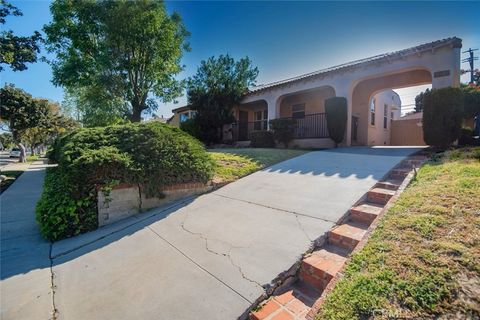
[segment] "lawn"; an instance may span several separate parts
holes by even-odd
[[[372,316],[415,319],[422,318],[435,318],[441,315],[443,319],[480,319],[480,148],[472,149],[465,148],[447,152],[426,164],[419,170],[417,178],[402,194],[394,205],[385,215],[363,249],[354,255],[346,267],[343,278],[329,294],[318,315],[318,319],[351,319],[368,318]]]
[[[20,175],[25,171],[2,171],[1,174],[2,175],[6,176],[6,179],[1,181],[0,184],[0,193],[3,193]]]
[[[231,182],[251,173],[277,163],[309,152],[308,150],[290,149],[249,148],[241,148],[235,149],[224,149],[208,150],[217,164],[214,180],[216,182]]]

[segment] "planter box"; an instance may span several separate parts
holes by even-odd
[[[104,226],[137,214],[142,211],[165,205],[174,201],[184,198],[205,193],[213,188],[212,184],[194,183],[184,183],[165,187],[163,192],[165,197],[161,198],[153,197],[148,198],[143,192],[140,194],[138,186],[130,185],[120,185],[114,188],[107,197],[100,189],[98,192],[98,226]]]

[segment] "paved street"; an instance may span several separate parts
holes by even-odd
[[[51,252],[54,289],[54,299],[50,287],[50,271],[49,244],[39,238],[34,225],[34,204],[39,192],[43,173],[33,168],[26,172],[2,197],[2,319],[45,319],[53,309],[53,300],[58,311],[57,319],[237,319],[263,291],[262,287],[291,266],[309,247],[312,241],[327,232],[349,208],[392,167],[417,148],[362,148],[358,147],[311,152],[278,164],[248,176],[211,193],[148,212],[84,235],[54,243]],[[3,242],[10,239],[16,244],[4,247]],[[4,234],[4,222],[14,223],[10,226]]]

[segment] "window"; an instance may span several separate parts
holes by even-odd
[[[189,119],[189,113],[187,112],[183,113],[181,113],[180,116],[180,121],[181,123]]]
[[[370,112],[371,118],[370,123],[373,127],[375,124],[375,106],[376,102],[375,99],[372,99],[371,101],[370,108]]]
[[[305,104],[298,104],[292,106],[292,118],[296,119],[300,119],[305,117]]]
[[[394,112],[391,112],[390,115],[390,120],[393,121],[394,116]]]
[[[262,111],[258,111],[254,112],[254,130],[256,131],[267,130],[267,119],[268,115],[267,110],[260,110]]]
[[[195,110],[190,110],[182,113],[180,113],[180,123],[181,123],[189,119],[194,118],[196,117],[197,111]]]
[[[384,108],[383,123],[383,128],[386,129],[387,129],[388,117],[388,105],[386,104],[384,104]]]

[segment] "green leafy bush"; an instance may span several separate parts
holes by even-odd
[[[250,147],[257,148],[270,148],[275,147],[275,141],[274,137],[273,132],[269,131],[255,131],[251,133],[250,140]]]
[[[473,118],[476,116],[480,116],[480,87],[474,86],[467,86],[462,88],[464,95],[464,118],[467,119]]]
[[[198,139],[201,137],[201,130],[198,123],[194,117],[180,123],[180,129],[181,129],[189,134],[194,137]]]
[[[325,108],[327,124],[327,128],[331,139],[335,142],[336,148],[338,144],[343,141],[345,133],[347,122],[347,102],[346,98],[342,97],[333,97],[325,100]]]
[[[296,127],[296,120],[288,118],[281,118],[277,119],[273,119],[269,121],[270,127],[273,132],[275,140],[276,140],[284,144],[285,148],[287,148],[290,142],[293,140],[295,127]]]
[[[44,192],[37,208],[37,217],[43,234],[47,239],[56,240],[97,228],[97,190],[107,186],[111,187],[113,181],[138,185],[147,196],[162,196],[162,191],[166,185],[188,182],[207,182],[213,175],[214,163],[200,142],[181,130],[161,123],[153,122],[142,124],[131,124],[98,128],[81,128],[56,140],[48,154],[50,161],[58,164],[57,170],[47,172]]]
[[[455,140],[459,138],[463,114],[463,109],[464,99],[462,90],[458,88],[443,88],[439,89],[434,89],[424,95],[423,126],[424,139],[427,144],[441,148],[445,148],[452,144]]]

